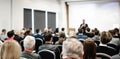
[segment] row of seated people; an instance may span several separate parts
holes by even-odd
[[[103,42],[109,42],[110,41],[110,43],[113,43],[113,42],[111,42],[111,41],[113,41],[113,40],[111,40],[111,38],[110,35],[108,35],[107,34],[105,35],[105,33],[107,33],[107,32],[103,32],[104,35],[103,36],[105,36],[105,38],[103,39]],[[119,41],[117,41],[118,42],[118,44],[114,43],[114,44],[119,46]],[[108,39],[106,39],[106,36],[108,36],[109,40]],[[101,39],[102,40],[102,38],[100,39],[100,42],[102,43]],[[11,38],[8,38],[7,40],[11,39]],[[103,43],[103,46],[104,46],[104,43]],[[105,39],[107,40],[105,41]],[[110,56],[112,56],[111,54]],[[102,37],[102,34],[101,37]],[[45,40],[45,41],[47,41]],[[38,50],[39,51],[39,49]],[[45,37],[44,37],[45,38]],[[52,40],[51,40],[52,41]],[[46,43],[46,42],[45,43]],[[101,45],[101,44],[100,45]],[[39,48],[39,47],[38,47]]]
[[[110,40],[112,39],[112,37],[109,32],[102,32],[102,35],[101,35],[101,41],[100,41],[101,42],[99,46],[97,46],[97,51],[98,53],[105,53],[107,56],[112,56],[118,53],[118,50],[115,48],[111,46],[111,47],[109,46],[110,44],[106,44],[111,41]],[[42,48],[44,48],[45,46],[43,45],[43,47]],[[50,35],[52,37],[52,35]],[[107,45],[109,45],[107,46]],[[99,42],[99,41],[98,41]],[[114,44],[113,45],[114,45]],[[41,47],[41,46],[40,46]]]
[[[60,50],[56,48],[59,46],[55,45],[51,45],[51,42],[49,41],[45,42],[47,43],[39,47],[39,51],[38,53],[34,53],[35,43],[35,38],[31,36],[26,36],[24,40],[24,46],[25,50],[24,50],[21,55],[21,48],[17,41],[16,41],[13,39],[9,39],[4,42],[1,46],[0,53],[0,58],[3,59],[61,59],[61,56],[64,59],[100,59],[98,58],[107,59],[112,59],[110,58],[114,59],[114,56],[111,57],[111,56],[105,53],[101,52],[97,52],[96,44],[94,42],[92,38],[88,38],[84,41],[83,45],[78,39],[74,38],[68,38],[63,42],[62,49],[62,55],[61,52],[57,52],[57,50]],[[120,57],[116,58],[119,59],[119,58]],[[59,53],[61,54],[56,54]]]
[[[53,37],[54,35],[54,38],[52,38],[56,40],[54,40],[53,41],[54,45],[55,43],[59,38],[60,37],[65,38],[65,35],[64,28],[60,29],[63,31],[59,32],[58,31],[58,27],[53,34],[53,31],[49,30],[51,29],[45,29],[44,32],[41,32],[40,29],[36,29],[36,33],[34,35],[31,30],[32,29],[26,29],[25,31],[25,29],[20,32],[21,31],[16,30],[12,30],[10,31],[14,32],[14,39],[20,43],[21,39],[22,40],[28,35],[34,36],[35,38],[39,38],[44,40],[45,42],[44,37],[44,35],[47,33],[51,33]],[[5,42],[3,41],[7,39],[9,34],[8,35],[9,30],[6,34],[6,29],[2,29],[2,33],[0,35],[0,41]],[[63,34],[58,34],[61,33]],[[43,43],[45,43],[44,41]]]
[[[1,54],[0,52],[1,59],[19,59],[20,57],[21,56],[21,59],[23,58],[30,59],[42,59],[40,58],[44,59],[42,56],[45,54],[41,54],[41,56],[36,53],[34,53],[35,44],[36,42],[35,43],[35,38],[31,36],[26,36],[23,43],[24,49],[24,50],[21,55],[21,52],[21,48],[17,41],[16,41],[12,38],[5,40],[3,44],[1,44],[1,49],[0,50]],[[51,51],[55,51],[52,53],[55,53],[56,57],[55,59],[60,59],[59,55],[61,55],[57,53],[60,53],[60,50],[58,49],[59,47],[55,45],[49,45],[51,44],[50,41],[46,41],[45,45],[43,45],[40,47],[39,48],[40,51],[43,51],[45,49]],[[39,52],[39,54],[41,53],[43,52]],[[47,37],[49,38],[48,35]],[[51,41],[51,38],[50,39]]]

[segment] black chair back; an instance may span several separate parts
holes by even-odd
[[[111,56],[108,55],[104,53],[96,53],[97,59],[111,59]]]
[[[53,44],[55,44],[59,39],[59,37],[53,37]]]
[[[36,54],[38,52],[39,46],[41,46],[43,44],[43,40],[40,38],[35,38],[36,42],[35,44],[35,48]]]
[[[44,49],[44,50],[39,51],[38,53],[41,57],[43,59],[56,59],[56,56],[54,52],[49,50]]]
[[[100,43],[100,41],[94,41],[97,45],[98,47]]]
[[[111,47],[107,46],[98,46],[97,49],[97,53],[103,53],[107,54],[111,56],[115,55],[117,52],[117,50]]]
[[[24,50],[24,45],[23,47],[24,44],[22,39],[20,42],[20,43],[22,50],[23,52]]]

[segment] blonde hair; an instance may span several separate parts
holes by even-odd
[[[83,50],[83,46],[81,42],[74,38],[71,38],[67,39],[67,40],[63,42],[63,59],[65,57],[77,59],[80,59],[82,55]]]
[[[4,42],[1,48],[0,53],[0,59],[20,59],[21,53],[21,48],[19,44],[17,43],[19,42],[8,40]]]

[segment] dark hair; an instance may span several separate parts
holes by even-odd
[[[90,28],[86,28],[87,31],[90,32]]]
[[[9,31],[7,34],[8,37],[10,38],[14,36],[14,31]]]
[[[78,31],[78,33],[83,33],[83,29],[79,28]]]
[[[84,54],[83,59],[96,59],[96,46],[94,42],[91,38],[88,38],[85,42],[84,40],[83,46],[84,44]]]
[[[56,28],[54,32],[54,33],[58,33],[59,32],[59,28]]]
[[[99,35],[99,31],[97,30],[95,30],[95,35]]]
[[[27,35],[31,35],[31,30],[28,30],[24,33],[25,37]]]
[[[2,29],[2,32],[5,32],[6,30],[7,29]]]
[[[112,37],[111,33],[109,32],[103,31],[101,35],[101,42],[102,44],[106,44],[111,41]]]
[[[36,33],[39,33],[40,30],[38,29],[36,29]]]
[[[60,30],[64,31],[66,29],[63,28]]]
[[[44,37],[45,39],[45,41],[50,41],[52,37],[52,34],[48,33],[46,33]]]
[[[119,29],[117,28],[114,29],[114,30],[119,33]]]
[[[65,36],[66,38],[65,33],[60,33],[60,38],[65,38]]]

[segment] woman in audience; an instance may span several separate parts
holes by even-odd
[[[14,33],[15,33],[14,38],[19,44],[21,40],[23,40],[22,36],[21,38],[20,35],[20,31],[19,30],[15,30]]]
[[[26,30],[26,32],[24,34],[24,38],[29,35],[33,35],[32,34],[31,30]]]
[[[91,38],[89,38],[85,40],[83,46],[84,44],[84,54],[83,59],[96,59],[96,46],[94,42]]]
[[[104,53],[110,56],[112,56],[116,54],[117,52],[117,50],[116,49],[106,45],[112,40],[112,36],[109,32],[103,31],[101,35],[101,38],[99,47],[97,47],[97,53]]]
[[[54,36],[57,37],[59,37],[59,28],[56,28],[54,32]]]
[[[108,43],[112,40],[112,36],[109,32],[103,31],[101,34],[100,46],[107,46],[107,42]]]
[[[60,33],[59,40],[54,44],[61,45],[62,45],[63,42],[66,38],[65,33]]]
[[[21,53],[21,48],[19,44],[15,41],[8,40],[4,42],[1,48],[0,53],[0,59],[20,59]]]

